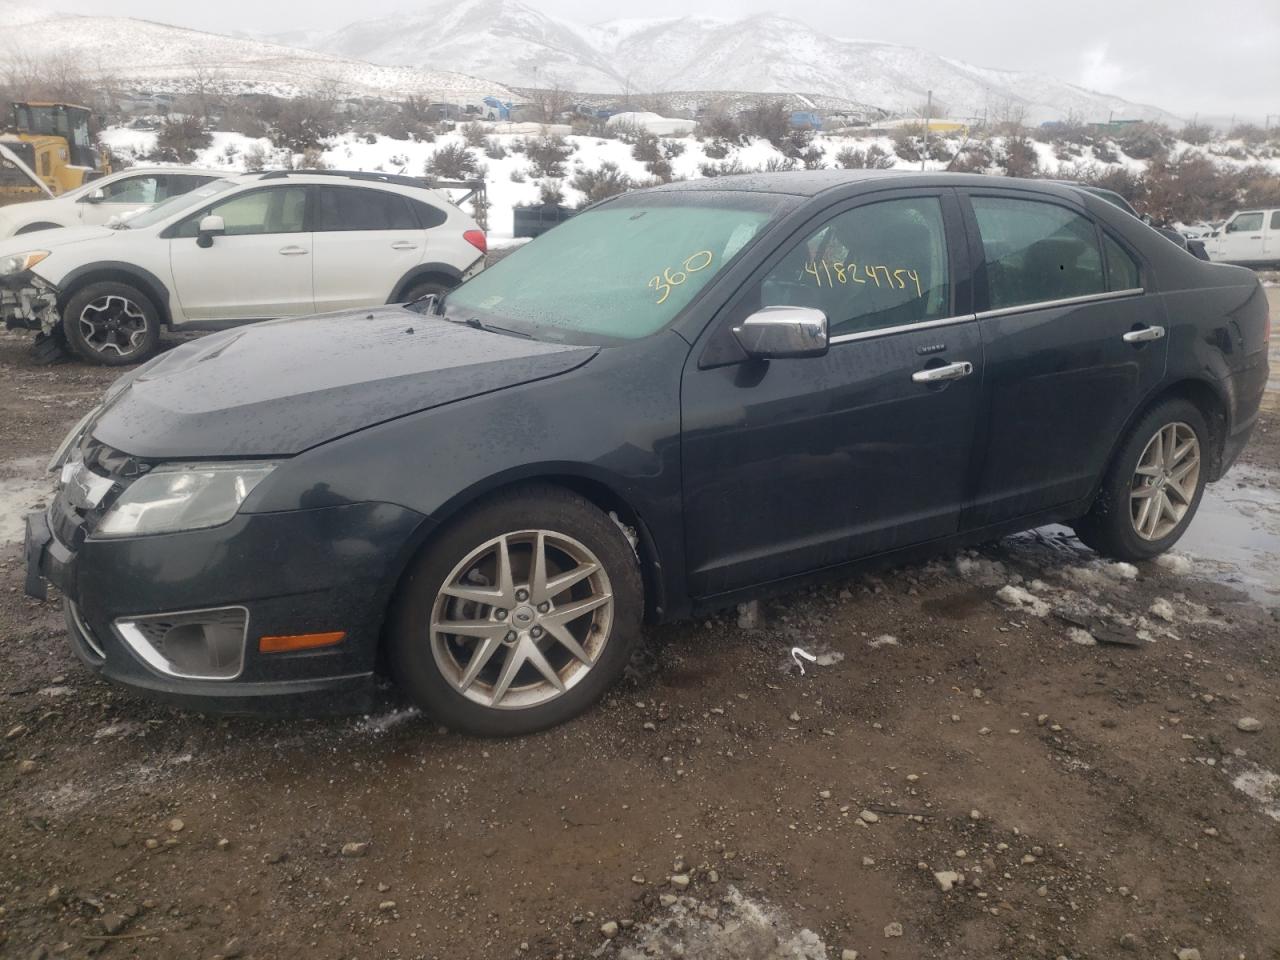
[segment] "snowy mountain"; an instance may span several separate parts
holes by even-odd
[[[982,68],[910,46],[830,37],[799,21],[775,15],[760,15],[734,21],[698,17],[612,21],[585,28],[544,14],[517,0],[437,0],[411,13],[354,23],[320,40],[315,48],[332,54],[389,64],[456,70],[490,77],[508,84],[596,92],[742,91],[828,95],[904,113],[920,108],[928,90],[956,116],[997,116],[1024,110],[1028,120],[1061,119],[1072,114],[1092,121],[1116,117],[1177,120],[1162,110],[1085,89],[1045,75]]]
[[[266,93],[289,96],[331,86],[343,95],[399,97],[409,94],[454,98],[480,97],[486,94],[511,95],[500,84],[455,72],[396,65],[376,65],[338,56],[240,37],[230,37],[123,17],[67,16],[0,0],[0,62],[31,56],[31,51],[55,51],[59,62],[69,62],[124,89],[181,92],[200,85],[230,93]],[[9,29],[21,24],[21,32]]]

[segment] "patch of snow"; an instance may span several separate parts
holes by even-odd
[[[1155,558],[1155,563],[1172,574],[1183,576],[1191,573],[1194,568],[1194,564],[1190,557],[1179,553],[1165,553]]]
[[[368,734],[377,735],[385,733],[395,727],[421,716],[421,711],[415,707],[408,707],[380,714],[363,716],[354,726],[354,732],[361,734]]]
[[[1028,613],[1039,618],[1046,617],[1050,611],[1049,604],[1023,588],[1008,583],[996,593],[996,598],[1003,604],[1011,609]]]
[[[1070,627],[1067,632],[1068,637],[1073,643],[1084,646],[1095,646],[1097,642],[1093,635],[1088,631],[1084,629],[1076,627]]]
[[[691,897],[681,897],[662,914],[636,927],[633,943],[623,945],[618,954],[620,960],[650,960],[654,957],[683,957],[701,960],[829,960],[828,947],[818,935],[805,928],[799,929],[774,905],[747,897],[730,885],[727,895],[715,903],[701,902]]]
[[[1264,814],[1280,822],[1280,776],[1253,763],[1246,763],[1246,769],[1236,776],[1232,782],[1233,787],[1258,802]]]
[[[877,637],[868,642],[868,646],[874,649],[877,649],[888,646],[899,646],[899,640],[894,636],[886,634]]]
[[[25,516],[52,494],[53,480],[45,471],[45,458],[21,458],[0,464],[0,543],[19,542],[23,539],[25,530]]]

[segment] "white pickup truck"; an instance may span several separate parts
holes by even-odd
[[[1211,260],[1253,266],[1280,264],[1280,209],[1256,209],[1238,211],[1232,214],[1224,224],[1209,237],[1205,238],[1206,249]]]

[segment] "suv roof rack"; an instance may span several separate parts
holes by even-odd
[[[349,179],[371,181],[418,187],[426,187],[428,182],[423,178],[377,172],[324,169],[299,169],[295,170],[279,170],[262,173],[260,180],[283,179],[293,175],[316,175],[342,177]]]

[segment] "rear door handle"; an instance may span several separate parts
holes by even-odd
[[[1166,332],[1164,327],[1160,326],[1151,326],[1138,329],[1132,330],[1123,334],[1123,340],[1127,343],[1139,343],[1158,340],[1163,338]]]
[[[295,245],[280,247],[279,254],[288,256],[305,255],[309,252],[306,248]]]
[[[391,244],[391,248],[395,250],[411,250],[418,249],[418,244],[410,241],[398,241]]]
[[[973,363],[962,361],[924,369],[913,373],[912,380],[917,383],[929,384],[959,379],[973,374]]]

